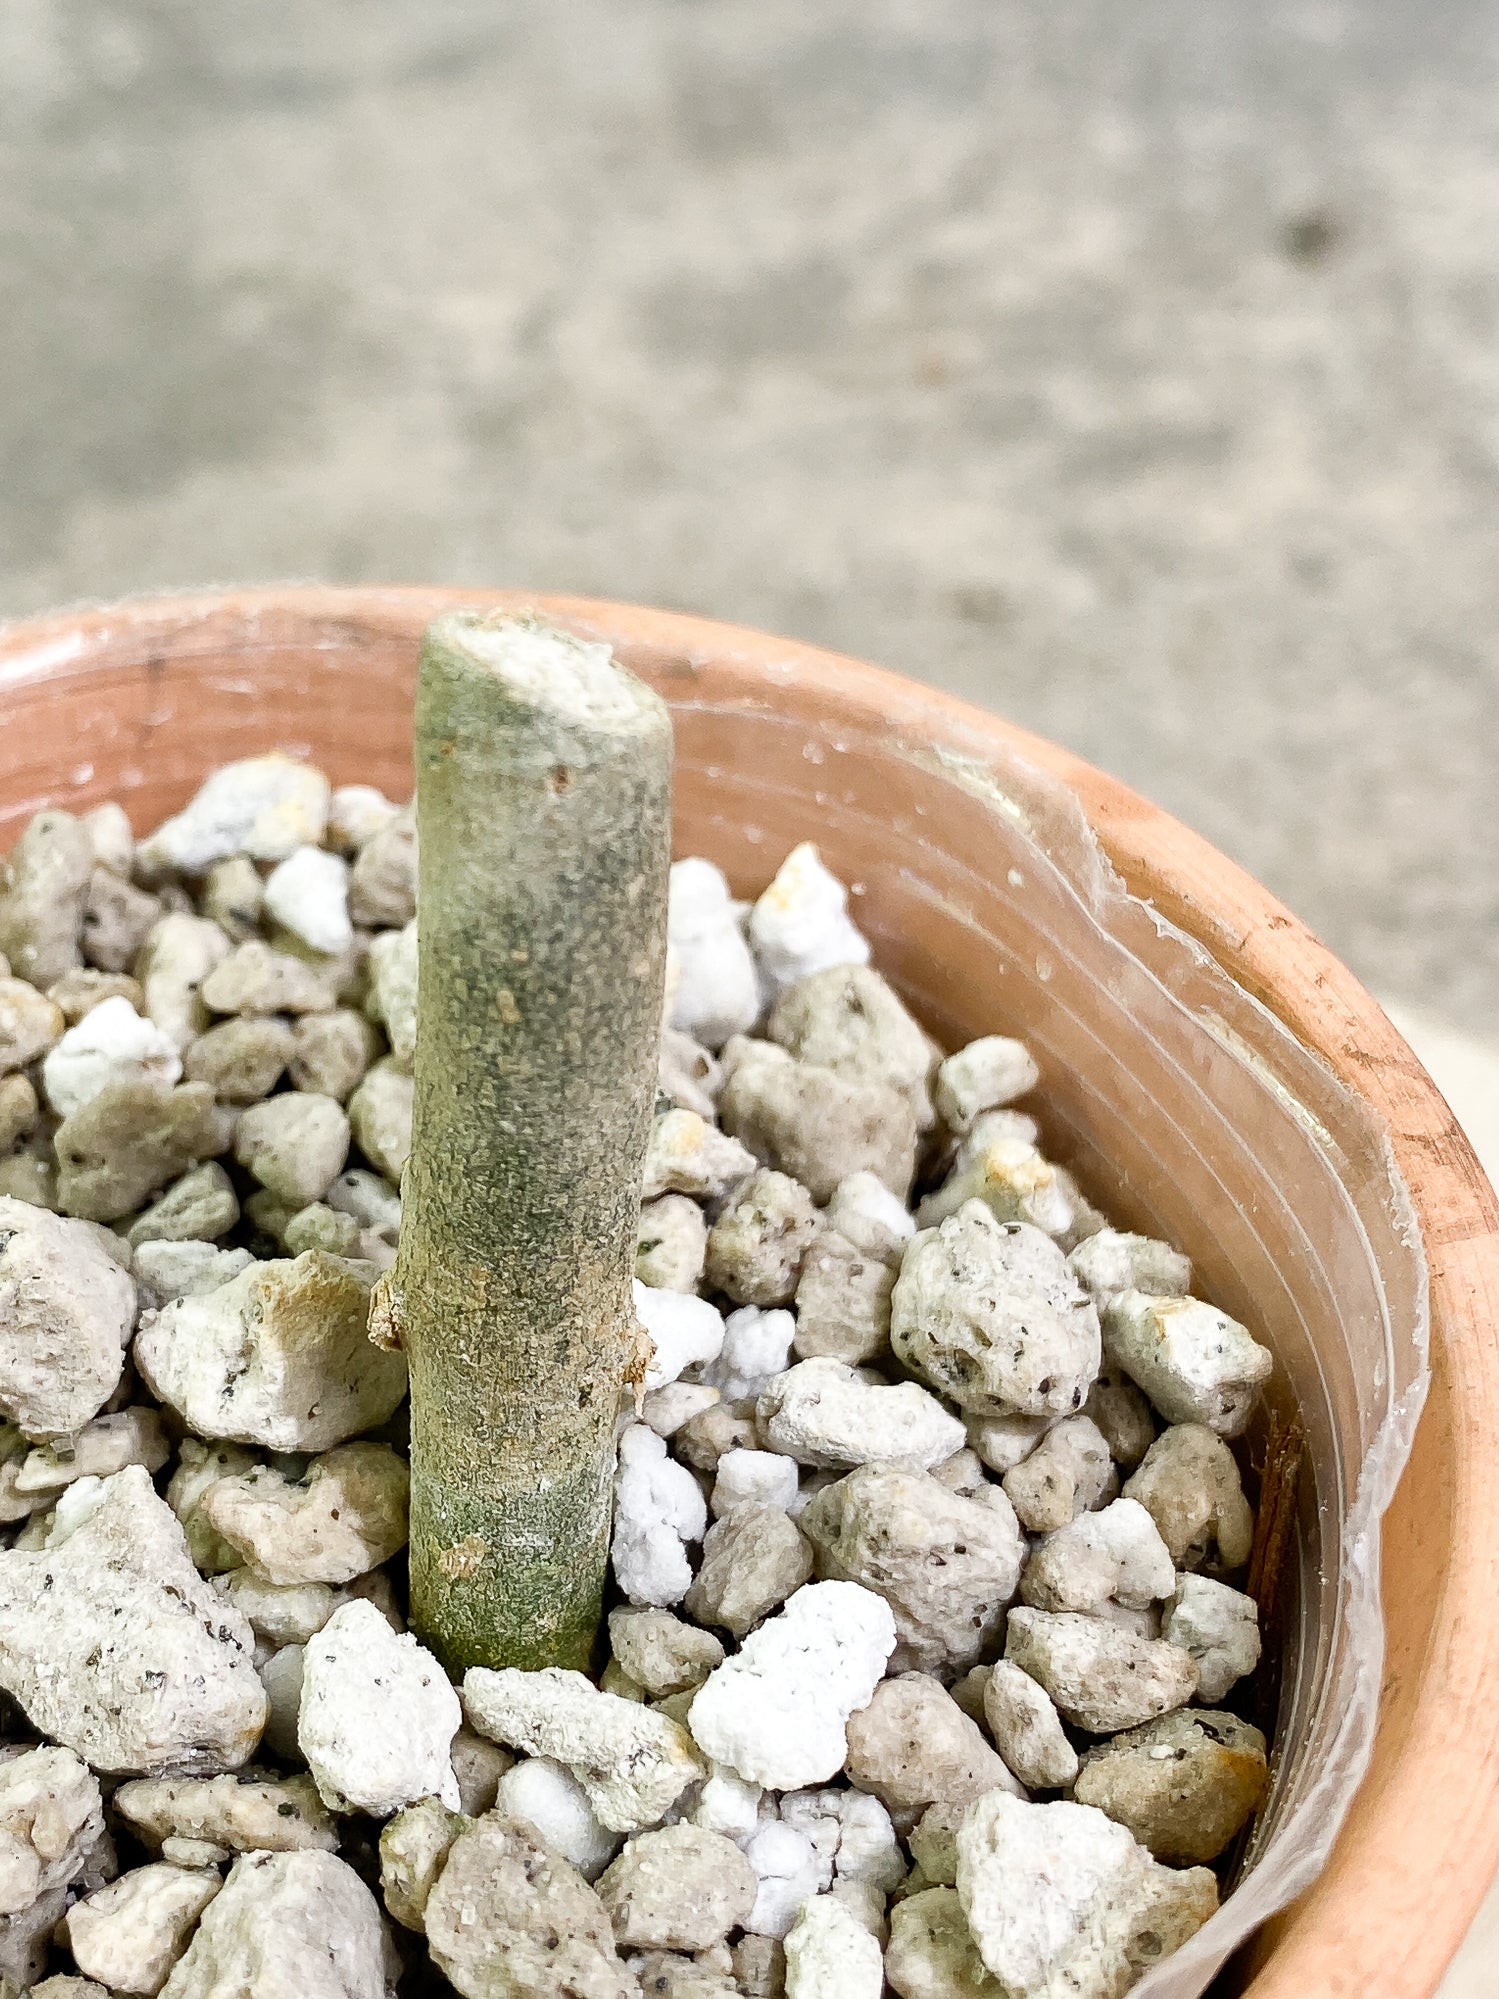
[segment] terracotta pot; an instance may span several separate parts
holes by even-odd
[[[1108,777],[995,718],[861,664],[756,633],[628,607],[473,591],[306,589],[237,593],[56,617],[0,632],[0,843],[37,807],[123,798],[141,829],[175,809],[214,764],[276,745],[309,753],[338,781],[371,780],[400,795],[409,784],[409,703],[420,627],[443,604],[541,602],[551,615],[609,638],[671,701],[677,722],[679,849],[713,855],[743,890],[757,888],[792,841],[814,836],[837,872],[858,884],[857,912],[884,967],[946,1039],[1015,1026],[1042,1054],[1047,1135],[1125,1220],[1169,1234],[1193,1252],[1203,1289],[1270,1340],[1307,1424],[1315,1476],[1303,1481],[1299,1585],[1290,1626],[1273,1826],[1347,1750],[1347,1719],[1375,1697],[1347,1664],[1359,1585],[1340,1547],[1340,1524],[1362,1504],[1375,1526],[1384,1491],[1354,1492],[1356,1465],[1392,1401],[1420,1402],[1414,1336],[1423,1305],[1420,1260],[1382,1149],[1382,1119],[1430,1257],[1431,1398],[1384,1529],[1383,1584],[1387,1645],[1373,1765],[1320,1879],[1239,1958],[1234,1981],[1261,1999],[1417,1999],[1433,1989],[1499,1862],[1499,1708],[1488,1678],[1499,1625],[1499,1208],[1446,1106],[1377,1005],[1289,912],[1204,842]]]

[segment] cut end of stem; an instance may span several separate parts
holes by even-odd
[[[547,624],[538,616],[457,611],[440,616],[431,627],[429,642],[448,646],[488,669],[521,703],[555,713],[566,721],[596,729],[627,730],[655,718],[661,705],[657,696],[615,661],[610,647]]]

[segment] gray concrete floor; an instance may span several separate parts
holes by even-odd
[[[966,692],[1074,745],[1179,812],[1280,890],[1376,985],[1480,1032],[1499,1028],[1499,562],[1495,562],[1499,435],[1499,11],[1475,0],[821,0],[551,0],[545,8],[471,0],[235,0],[7,0],[0,17],[0,614],[163,585],[250,578],[450,579],[572,587],[692,607],[839,644]]]

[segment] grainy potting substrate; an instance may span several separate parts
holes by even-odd
[[[840,886],[802,846],[749,909],[702,859],[672,870],[668,1011],[640,1226],[636,1306],[655,1348],[643,1391],[620,1412],[608,1660],[600,1676],[471,1668],[457,1688],[402,1625],[405,1362],[367,1340],[368,1292],[397,1244],[415,1032],[415,837],[410,812],[281,757],[219,771],[184,811],[137,846],[122,810],[38,814],[12,854],[0,930],[0,1411],[10,1420],[0,1474],[0,1683],[11,1700],[0,1778],[0,1977],[51,1999],[165,1991],[173,1999],[367,1999],[453,1987],[469,1999],[708,1999],[734,1993],[825,1999],[1111,1999],[1212,1914],[1218,1860],[1264,1797],[1265,1740],[1223,1704],[1260,1655],[1257,1609],[1240,1584],[1254,1529],[1234,1453],[1272,1364],[1246,1330],[1190,1293],[1190,1265],[1172,1246],[1117,1232],[1044,1152],[1023,1102],[1039,1078],[1022,1043],[993,1036],[943,1058],[874,968]]]

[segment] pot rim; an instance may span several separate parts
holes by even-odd
[[[1430,1268],[1432,1382],[1411,1461],[1384,1522],[1384,1601],[1390,1645],[1372,1765],[1320,1878],[1294,1906],[1269,1924],[1247,1953],[1253,1999],[1297,1999],[1340,1991],[1414,1999],[1433,1991],[1499,1866],[1499,1707],[1488,1688],[1499,1588],[1499,1203],[1447,1104],[1376,1001],[1318,939],[1255,879],[1170,815],[1060,746],[950,695],[836,652],[695,616],[546,593],[444,587],[290,586],[146,598],[0,625],[0,694],[34,680],[89,672],[124,627],[155,636],[168,657],[192,655],[192,629],[211,614],[267,624],[266,646],[285,643],[285,618],[400,625],[453,605],[532,606],[577,626],[597,628],[659,657],[664,677],[691,676],[697,659],[739,660],[767,674],[837,691],[903,737],[928,736],[985,760],[1022,758],[1069,786],[1123,884],[1186,933],[1383,1118],[1420,1222]]]

